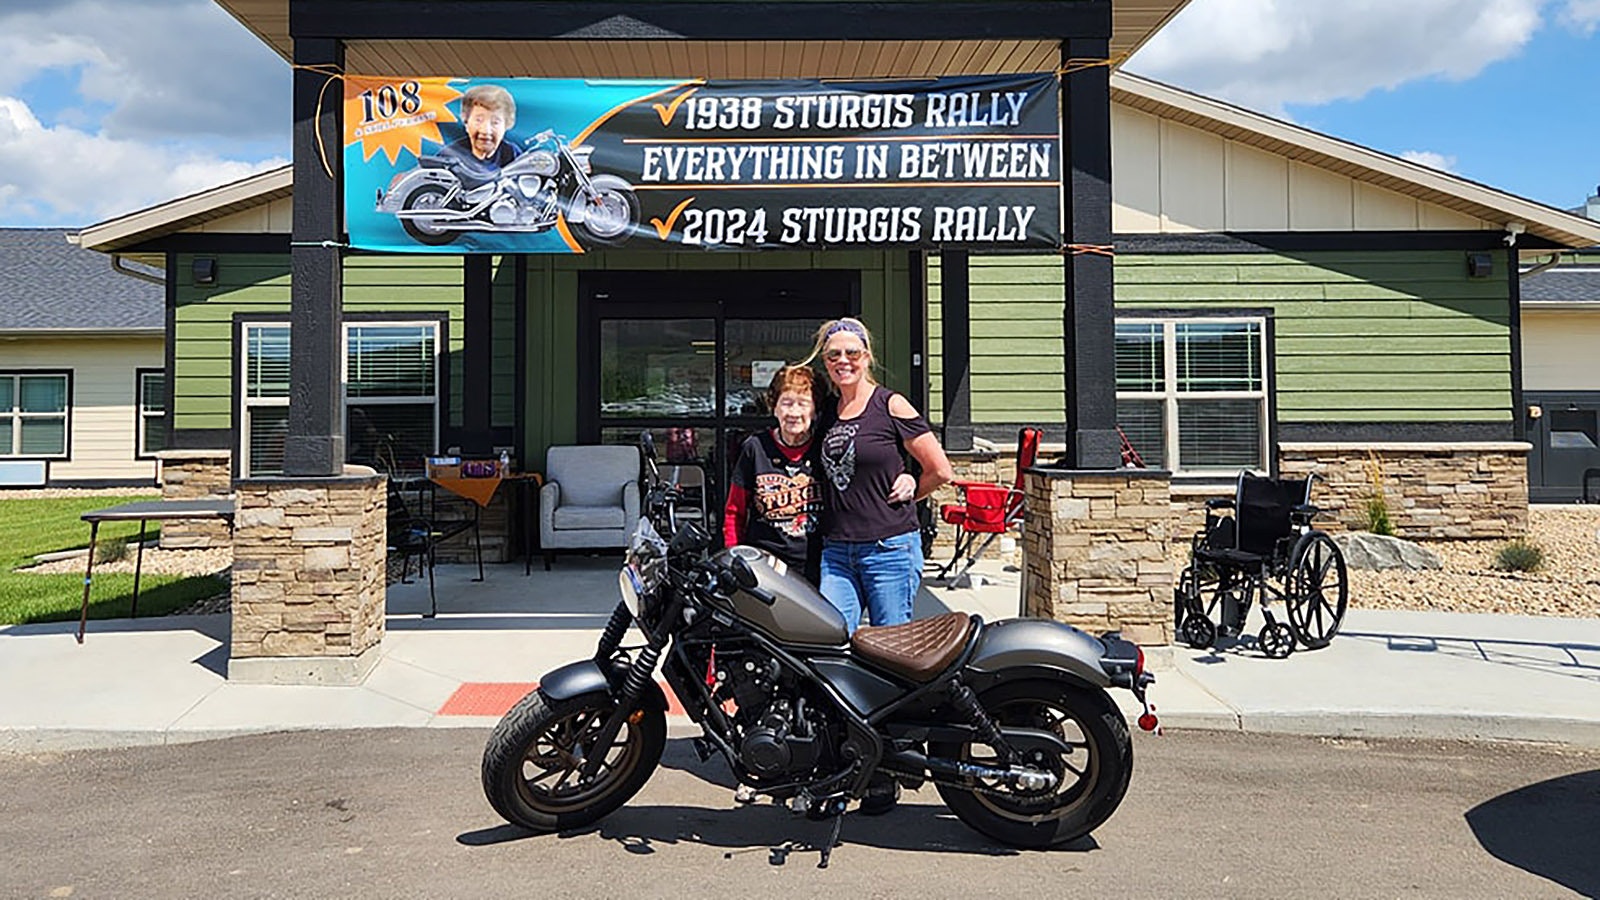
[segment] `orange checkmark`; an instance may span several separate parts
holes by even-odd
[[[683,211],[694,201],[695,197],[691,196],[680,203],[671,211],[664,222],[658,218],[652,217],[651,223],[656,229],[661,240],[666,241],[671,233],[675,223]]]
[[[673,99],[668,105],[664,106],[660,103],[653,103],[652,106],[660,118],[663,126],[670,125],[675,114],[680,105],[699,88],[691,88]]]

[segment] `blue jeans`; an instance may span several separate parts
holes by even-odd
[[[900,624],[911,621],[913,602],[921,582],[923,561],[920,533],[908,533],[872,542],[825,541],[821,556],[820,592],[844,614],[849,631],[853,633],[860,625],[864,606],[874,626]]]

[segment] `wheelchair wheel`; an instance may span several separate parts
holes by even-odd
[[[1269,621],[1258,634],[1258,646],[1266,657],[1274,659],[1282,659],[1288,657],[1294,650],[1296,634],[1288,623]]]
[[[1299,539],[1292,553],[1286,601],[1289,620],[1300,643],[1311,649],[1325,647],[1336,634],[1346,610],[1348,599],[1348,585],[1346,564],[1338,547],[1329,536],[1321,532],[1310,532]]]
[[[1191,611],[1184,619],[1179,631],[1180,636],[1186,644],[1197,650],[1203,650],[1212,647],[1217,637],[1217,630],[1215,625],[1204,613],[1196,613]]]

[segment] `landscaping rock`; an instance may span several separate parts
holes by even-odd
[[[1367,570],[1403,569],[1408,571],[1435,570],[1443,568],[1438,554],[1415,543],[1398,538],[1365,532],[1346,532],[1332,537],[1343,553],[1347,565],[1350,569]]]

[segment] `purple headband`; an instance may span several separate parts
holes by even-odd
[[[863,326],[853,320],[841,319],[828,328],[824,334],[824,341],[840,331],[847,331],[859,337],[865,346],[870,340]]]

